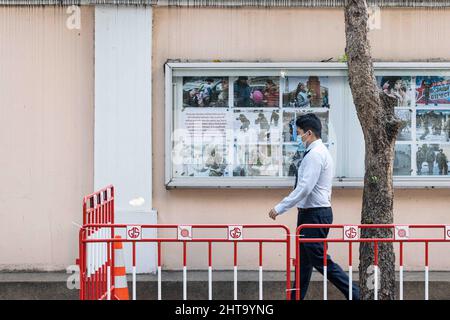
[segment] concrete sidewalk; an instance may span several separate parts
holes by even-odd
[[[71,290],[67,289],[67,281],[70,275],[63,272],[0,272],[0,299],[51,299],[74,300],[78,299],[79,291],[75,289]],[[285,272],[264,271],[264,299],[285,299]],[[238,271],[238,299],[258,300],[258,271]],[[208,298],[208,275],[206,271],[188,271],[188,300],[199,300]],[[213,299],[231,300],[233,296],[233,271],[213,271]],[[429,299],[450,299],[450,272],[430,272]],[[163,282],[162,287],[162,299],[182,299],[182,271],[164,271],[162,275]],[[423,300],[424,296],[424,272],[404,272],[404,298]],[[157,299],[157,276],[152,274],[137,275],[137,299]],[[321,300],[323,296],[322,285],[322,276],[314,271],[307,298]],[[332,300],[336,299],[341,300],[344,296],[330,283],[328,289],[328,298]],[[353,279],[358,281],[358,274],[354,272]],[[131,274],[128,278],[131,290]],[[295,278],[293,272],[291,279]]]

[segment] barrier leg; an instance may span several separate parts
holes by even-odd
[[[403,300],[403,242],[400,242],[400,268],[399,266],[400,277],[399,282],[400,280],[400,300]]]
[[[263,300],[263,270],[261,265],[259,268],[259,300]]]
[[[378,242],[374,242],[374,300],[378,300]]]
[[[429,275],[428,256],[428,242],[425,242],[425,300],[428,300],[429,298]]]
[[[107,300],[111,300],[111,268],[109,264],[108,263],[107,270]]]
[[[263,248],[262,246],[262,242],[260,242],[259,245],[259,300],[263,300],[263,277],[262,260],[262,252]]]
[[[212,243],[210,242],[208,242],[208,282],[208,299],[211,300],[212,300]]]
[[[349,300],[352,300],[353,298],[353,292],[352,287],[353,289],[352,282],[352,267],[350,264],[349,269]]]
[[[111,300],[111,259],[110,261],[111,253],[111,248],[112,244],[109,242],[107,242],[107,282],[106,287],[107,285],[107,300]]]
[[[327,244],[324,240],[323,245],[323,250],[324,254],[323,261],[323,299],[326,300],[327,300]]]
[[[187,300],[187,270],[186,266],[183,266],[183,300]]]
[[[403,266],[400,266],[399,273],[400,271],[400,280],[399,278],[400,284],[400,300],[403,300]]]
[[[234,300],[237,300],[237,243],[235,240],[234,245]]]
[[[183,300],[187,300],[187,275],[186,258],[186,248],[186,242],[183,242]]]
[[[136,242],[132,242],[132,253],[133,259],[132,276],[132,300],[136,300]]]
[[[349,242],[349,300],[352,300],[353,298],[353,294],[352,277],[352,244],[353,243]]]
[[[237,300],[237,266],[234,266],[234,300]]]
[[[323,298],[325,300],[327,300],[327,266],[324,266],[323,271],[324,272],[323,289],[324,293],[322,294],[324,295]]]
[[[428,266],[425,266],[425,300],[429,300],[429,270]]]
[[[208,268],[208,299],[211,300],[212,300],[212,268],[210,265]]]
[[[133,285],[132,294],[132,300],[136,300],[136,266],[133,266],[132,275],[132,287]]]
[[[161,300],[161,266],[158,266],[158,300]]]
[[[161,300],[162,293],[161,286],[162,279],[161,268],[161,242],[158,242],[157,244],[157,248],[158,266],[158,300]]]
[[[378,266],[374,266],[374,300],[378,300]]]
[[[297,290],[295,292],[295,298],[296,300],[300,300],[301,299],[300,284],[300,250],[299,235],[297,235],[296,238],[296,253],[297,257],[295,263],[296,263],[295,276],[296,281],[295,279],[296,287],[293,289]]]

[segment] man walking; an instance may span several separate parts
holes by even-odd
[[[438,154],[436,156],[436,162],[438,163],[439,171],[439,175],[448,175],[448,166],[447,164],[448,160],[446,154],[443,153],[443,149],[440,149]]]
[[[331,194],[333,174],[333,160],[327,148],[323,143],[321,139],[322,126],[319,118],[313,114],[301,115],[296,121],[299,143],[304,145],[306,151],[298,169],[298,177],[293,191],[269,212],[269,216],[275,220],[277,216],[284,213],[295,205],[298,209],[298,218],[297,225],[306,224],[332,224],[333,218],[331,203]],[[323,243],[301,243],[300,248],[300,295],[302,300],[304,299],[309,285],[313,267],[323,274]],[[349,299],[349,279],[346,273],[327,255],[327,275],[329,280]],[[326,238],[329,232],[328,228],[303,229],[300,236],[304,238]],[[352,283],[352,291],[353,299],[359,300],[359,288]],[[295,291],[292,291],[292,297],[295,298]]]
[[[434,163],[436,159],[435,150],[434,152],[433,148],[428,148],[428,150],[426,156],[426,160],[428,164],[428,173],[429,175],[433,175],[434,169]]]

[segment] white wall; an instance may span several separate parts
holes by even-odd
[[[152,13],[151,7],[128,7],[96,6],[95,11],[95,98],[94,183],[96,189],[112,183],[116,188],[116,223],[139,224],[156,224],[156,214],[152,209],[152,169],[151,122],[152,118],[151,99]],[[155,272],[155,245],[139,244],[137,248],[137,272]],[[146,201],[138,206],[131,205],[130,201],[141,197]],[[128,270],[131,265],[130,246],[126,246]],[[155,233],[149,230],[148,237]]]

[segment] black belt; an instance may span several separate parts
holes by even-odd
[[[330,209],[332,207],[315,207],[313,208],[298,208],[298,212],[302,214],[307,213],[312,213],[326,209]]]

